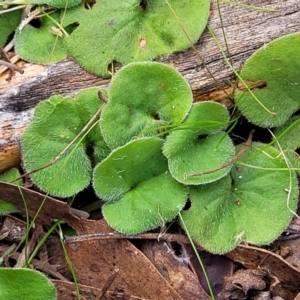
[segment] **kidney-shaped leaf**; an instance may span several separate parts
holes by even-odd
[[[109,87],[108,93],[109,101],[102,113],[102,118],[101,127],[104,139],[110,147],[115,148],[123,145],[134,137],[140,135],[153,135],[158,133],[157,127],[163,125],[180,123],[186,116],[192,104],[192,94],[188,84],[179,72],[170,67],[160,63],[152,62],[139,62],[137,63],[132,63],[122,68],[114,77]]]
[[[155,138],[143,138],[132,141],[114,151],[94,169],[94,188],[97,195],[107,201],[103,207],[103,215],[110,226],[119,231],[128,234],[134,234],[155,228],[167,221],[173,219],[183,207],[187,198],[187,192],[185,187],[174,180],[167,171],[167,162],[161,151],[162,144],[162,140]]]
[[[269,111],[263,108],[255,98],[247,91],[237,91],[235,95],[236,104],[243,114],[253,123],[261,127],[273,127],[281,125],[300,107],[300,72],[299,74],[300,64],[299,56],[300,50],[300,33],[295,33],[279,38],[264,46],[251,56],[247,61],[240,75],[245,80],[249,80],[254,83],[260,80],[265,81],[265,86],[261,88],[252,90],[252,92],[257,98]]]
[[[252,143],[253,148],[247,150],[239,160],[260,168],[254,168],[241,164],[235,163],[229,175],[215,182],[201,186],[191,187],[190,192],[191,207],[186,211],[182,212],[183,219],[188,231],[195,240],[201,244],[209,251],[215,253],[222,253],[230,251],[242,241],[252,244],[260,245],[269,243],[276,239],[288,225],[293,215],[292,211],[296,211],[298,198],[298,185],[295,172],[286,170],[275,170],[281,168],[286,168],[286,163],[277,149],[258,143]],[[263,152],[256,150],[262,148]],[[269,170],[262,168],[270,168]]]
[[[97,89],[91,89],[80,92],[74,99],[60,96],[53,96],[49,100],[39,103],[35,110],[33,121],[23,134],[21,140],[23,159],[26,170],[30,172],[47,164],[69,145],[83,128],[100,106],[101,103],[97,95]],[[89,184],[91,177],[91,163],[85,151],[87,144],[91,142],[88,134],[86,137],[78,141],[73,145],[69,149],[55,164],[31,174],[31,179],[39,188],[48,193],[56,196],[65,197],[73,195],[83,189]],[[94,128],[91,132],[93,140],[97,136],[99,141],[103,140],[99,128]],[[98,142],[98,146],[102,143]],[[89,112],[86,107],[89,107]]]
[[[53,300],[57,299],[56,295],[56,291],[54,286],[48,278],[41,273],[34,270],[29,269],[7,268],[0,268],[0,299],[6,299],[39,300]]]
[[[179,128],[170,133],[163,147],[163,152],[168,159],[169,170],[172,176],[177,180],[185,184],[203,184],[217,180],[226,175],[230,170],[232,163],[224,168],[221,166],[234,156],[235,150],[232,142],[228,135],[220,131],[225,129],[229,120],[229,116],[226,108],[219,104],[214,102],[202,102],[194,104],[189,115]],[[203,173],[204,172],[214,170],[220,167],[220,169],[213,172]]]
[[[210,0],[192,0],[185,2],[174,0],[169,1],[177,16],[176,19],[166,1],[157,0],[147,1],[134,0],[120,1],[110,1],[98,0],[90,10],[80,7],[68,10],[64,18],[64,26],[68,26],[75,23],[79,25],[65,41],[68,51],[79,64],[89,71],[102,76],[107,75],[107,67],[114,59],[124,64],[135,61],[151,60],[160,55],[167,54],[190,47],[190,43],[185,34],[186,33],[193,43],[198,39],[205,27],[208,19]],[[184,26],[184,30],[180,27]]]

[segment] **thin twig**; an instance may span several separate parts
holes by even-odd
[[[24,71],[21,67],[17,66],[12,63],[8,62],[9,61],[0,60],[0,65],[4,65],[5,66],[11,70],[13,70],[19,72],[21,74],[25,73],[24,72]]]
[[[243,145],[242,149],[231,159],[222,165],[217,168],[211,170],[195,173],[190,174],[186,177],[191,177],[200,176],[218,171],[228,166],[238,159],[238,158],[244,154],[244,153],[248,148],[251,144],[254,132],[254,130],[251,130],[247,140]]]
[[[13,71],[17,71],[22,74],[24,73],[23,69],[13,64],[10,60],[10,59],[4,49],[0,46],[0,56],[2,56],[4,60],[0,60],[0,65],[2,65],[10,69],[10,73],[7,79],[5,80],[10,81],[14,73]]]
[[[146,233],[134,235],[126,235],[119,233],[112,233],[108,232],[110,233],[99,233],[82,235],[71,237],[66,238],[65,241],[66,244],[72,244],[77,243],[94,240],[117,239],[139,239],[156,240],[160,241],[160,240],[168,242],[175,242],[183,244],[190,244],[190,241],[187,236],[179,234],[170,234],[164,233],[166,234],[156,233]],[[203,250],[204,249],[200,245],[196,245],[199,250]]]

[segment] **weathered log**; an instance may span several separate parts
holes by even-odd
[[[48,66],[35,65],[23,62],[18,63],[24,68],[24,74],[16,74],[10,82],[5,81],[9,73],[0,74],[0,172],[11,167],[19,164],[20,160],[18,141],[20,135],[29,123],[32,117],[34,108],[36,104],[54,94],[73,95],[81,89],[93,86],[107,87],[109,79],[101,78],[87,72],[69,58],[61,62]],[[226,50],[224,39],[222,33],[222,26],[225,33],[229,50],[228,56],[237,70],[252,53],[265,44],[276,38],[289,33],[300,31],[300,0],[240,0],[239,4],[251,4],[252,8],[239,5],[234,5],[227,3],[220,3],[220,10],[223,18],[221,23],[216,0],[213,0],[211,8],[211,14],[209,20],[209,25],[213,30],[223,50]],[[221,82],[225,79],[233,79],[233,73],[226,63],[212,35],[206,30],[196,44],[197,53],[191,48],[185,51],[159,58],[158,60],[176,68],[188,81],[197,99],[214,99],[222,102],[227,95],[221,90],[227,85]],[[272,12],[253,8],[255,6],[275,10]]]

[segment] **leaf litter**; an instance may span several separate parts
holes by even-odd
[[[123,239],[111,238],[114,233],[104,220],[88,220],[74,215],[66,203],[48,197],[39,213],[37,223],[49,226],[52,218],[59,218],[76,230],[78,236],[73,239],[66,237],[67,250],[72,262],[79,285],[80,292],[83,296],[88,290],[93,295],[91,299],[97,299],[101,294],[106,282],[114,278],[103,299],[121,299],[133,297],[144,299],[197,299],[201,295],[202,299],[209,299],[204,286],[202,288],[188,264],[192,266],[192,270],[199,269],[196,265],[193,251],[178,252],[178,247],[186,247],[189,243],[188,238],[176,244],[176,238],[171,242],[163,241],[163,233],[160,241],[156,240],[144,244],[142,248],[137,247],[126,235]],[[270,287],[273,292],[285,299],[293,299],[300,289],[300,272],[280,256],[268,250],[246,245],[240,245],[235,249],[225,255],[236,262],[242,263],[246,267],[252,269],[263,268],[268,270],[268,278],[272,279]],[[0,182],[0,197],[12,203],[23,212],[24,210],[23,201],[18,187],[8,183]],[[27,202],[30,218],[34,217],[45,197],[44,195],[22,187],[21,191]],[[69,296],[73,295],[73,284],[68,284],[56,278],[53,282],[57,288],[59,295]],[[49,259],[50,265],[54,267],[51,262],[56,255],[65,258],[58,239],[50,244],[57,250],[53,253],[47,245],[45,250],[50,254]],[[211,254],[210,261],[205,263],[209,272],[210,264],[214,270],[218,256]],[[228,277],[233,274],[233,266],[222,267]],[[215,284],[214,291],[217,295],[220,291],[220,284]],[[44,267],[44,271],[55,278],[55,273]],[[215,278],[212,274],[210,282],[214,283]],[[199,246],[199,254],[203,251]],[[155,294],[153,294],[153,284],[155,288]],[[158,240],[159,234],[154,234]],[[71,274],[65,274],[69,279]],[[220,281],[220,276],[215,276]],[[98,286],[101,281],[102,286]]]

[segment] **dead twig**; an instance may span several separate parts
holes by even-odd
[[[190,241],[187,236],[179,234],[170,234],[164,233],[166,234],[156,233],[146,233],[134,235],[126,235],[119,233],[113,233],[109,232],[107,233],[99,233],[82,235],[71,237],[66,238],[65,241],[66,244],[72,244],[77,243],[94,240],[117,239],[139,239],[158,240],[158,241],[162,240],[168,242],[176,242],[180,244],[190,244]],[[204,250],[201,246],[196,244],[197,249],[200,250]]]
[[[12,72],[15,71],[16,71],[23,75],[24,71],[24,70],[18,66],[14,65],[10,60],[4,49],[0,46],[0,56],[2,56],[4,60],[0,60],[0,65],[2,65],[10,69],[10,73],[7,79],[5,80],[10,81],[14,73]]]

